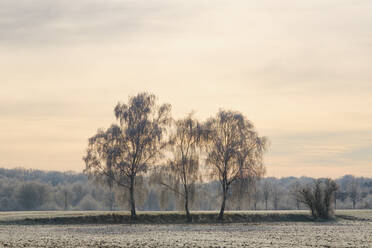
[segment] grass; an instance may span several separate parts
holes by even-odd
[[[0,224],[73,224],[115,224],[132,223],[155,224],[180,224],[185,223],[185,217],[184,212],[170,211],[160,211],[138,212],[136,221],[132,221],[130,217],[130,213],[126,211],[31,211],[29,212],[0,212]],[[275,222],[305,222],[314,221],[311,217],[308,211],[226,211],[224,217],[224,223]],[[335,220],[343,219],[352,220],[361,220],[372,221],[372,210],[362,210],[358,211],[348,210],[342,210],[336,212]],[[217,220],[217,212],[211,211],[197,211],[192,213],[193,223],[207,224],[212,223],[220,223]]]
[[[183,212],[138,212],[138,224],[128,225],[130,221],[129,212],[82,211],[74,212],[52,211],[30,212],[0,212],[0,247],[125,247],[244,247],[363,247],[370,247],[372,242],[372,210],[344,210],[336,212],[335,220],[327,222],[314,222],[310,217],[308,211],[242,211],[226,212],[226,224],[217,224],[217,212],[193,212],[194,222],[190,225],[185,223]],[[241,223],[231,223],[233,221]]]

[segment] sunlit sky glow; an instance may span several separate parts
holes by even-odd
[[[113,108],[118,101],[127,101],[128,96],[144,91],[156,93],[160,102],[171,102],[173,117],[181,117],[193,110],[201,121],[213,115],[221,108],[241,111],[255,124],[260,134],[269,137],[271,145],[265,157],[268,176],[325,176],[336,177],[348,174],[372,177],[372,0],[314,0],[310,1],[290,0],[232,1],[182,0],[76,0],[72,1],[54,0],[1,0],[0,6],[0,166],[10,168],[19,167],[66,171],[82,171],[84,164],[82,158],[89,138],[101,127],[106,127],[114,121]]]

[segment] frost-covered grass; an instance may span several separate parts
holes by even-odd
[[[58,217],[72,217],[87,216],[91,216],[104,215],[108,213],[113,213],[109,211],[13,211],[11,212],[0,212],[0,223],[6,221],[11,221],[29,219],[51,218]],[[127,214],[127,212],[123,212],[123,214]]]
[[[0,225],[0,247],[61,247],[65,248],[72,247],[282,247],[372,247],[372,211],[340,211],[340,214],[354,217],[354,219],[337,218],[333,221],[325,222],[265,222],[243,223],[213,224],[120,224],[58,225]],[[72,213],[57,212],[54,214],[77,214],[88,216],[94,212],[76,212]],[[53,212],[42,212],[41,214],[53,214]],[[7,213],[1,213],[2,218]],[[100,214],[103,212],[96,212],[94,214]],[[32,213],[37,216],[37,212]]]
[[[336,213],[336,217],[342,218],[346,218],[350,217],[355,218],[361,220],[368,220],[372,221],[372,209],[370,210],[362,210],[356,209],[358,210],[337,210]]]
[[[0,224],[112,224],[133,223],[130,217],[130,213],[125,211],[33,211],[31,212],[4,212],[0,213]],[[224,223],[266,222],[269,221],[311,221],[311,217],[307,211],[226,211],[224,219]],[[162,224],[166,223],[171,224],[180,224],[185,223],[185,216],[184,212],[174,211],[153,211],[149,212],[138,212],[138,218],[135,223]],[[192,213],[193,223],[217,223],[217,216],[218,212],[214,211],[197,211]]]
[[[0,224],[118,224],[133,223],[130,218],[130,213],[126,211],[32,211],[28,212],[0,212]],[[265,222],[300,222],[313,221],[308,211],[302,210],[300,211],[227,211],[225,214],[224,223],[230,223]],[[138,215],[137,224],[181,224],[185,222],[185,217],[184,212],[174,211],[158,211],[140,212],[139,210]],[[355,219],[362,220],[372,220],[372,210],[340,210],[336,212],[336,220],[341,219],[346,219],[351,220]],[[218,212],[212,211],[197,211],[192,213],[193,219],[193,223],[199,224],[214,223],[218,223],[217,218]]]

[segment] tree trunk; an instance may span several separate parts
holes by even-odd
[[[66,190],[64,193],[64,210],[67,210],[67,204],[68,206],[67,201],[67,194],[68,194]]]
[[[269,200],[265,199],[265,209],[268,210],[268,201]]]
[[[192,222],[192,217],[189,211],[188,202],[189,198],[188,200],[188,190],[186,189],[185,192],[185,207],[187,222]],[[186,188],[186,185],[185,187]]]
[[[135,206],[134,189],[134,177],[131,177],[130,188],[130,200],[131,214],[131,218],[132,220],[136,220],[137,218]]]
[[[110,190],[110,200],[109,198],[110,210],[113,211],[114,209],[114,200],[115,202],[114,197],[114,192],[113,194],[112,190]]]
[[[312,206],[310,206],[311,212],[311,214],[313,218],[317,218],[317,216],[315,214],[314,207]]]
[[[220,212],[219,213],[218,220],[223,221],[223,218],[225,207],[227,195],[227,187],[226,189],[225,185],[223,185],[223,200],[221,206]]]
[[[337,209],[337,194],[335,191],[334,196],[334,209]]]

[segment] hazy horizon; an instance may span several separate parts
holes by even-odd
[[[129,96],[145,91],[155,93],[161,103],[171,103],[173,117],[179,118],[194,110],[200,121],[214,115],[220,108],[241,111],[254,123],[260,135],[268,137],[271,144],[264,158],[268,176],[281,177],[285,176],[336,177],[351,174],[358,176],[372,177],[372,48],[372,2],[361,0],[297,1],[293,0],[249,2],[245,1],[167,0],[78,0],[74,1],[20,0],[3,0],[0,4],[0,141],[0,166],[7,168],[19,167],[49,170],[81,172],[85,166],[82,160],[88,139],[99,128],[107,128],[114,120],[113,108],[117,102],[126,102]]]

